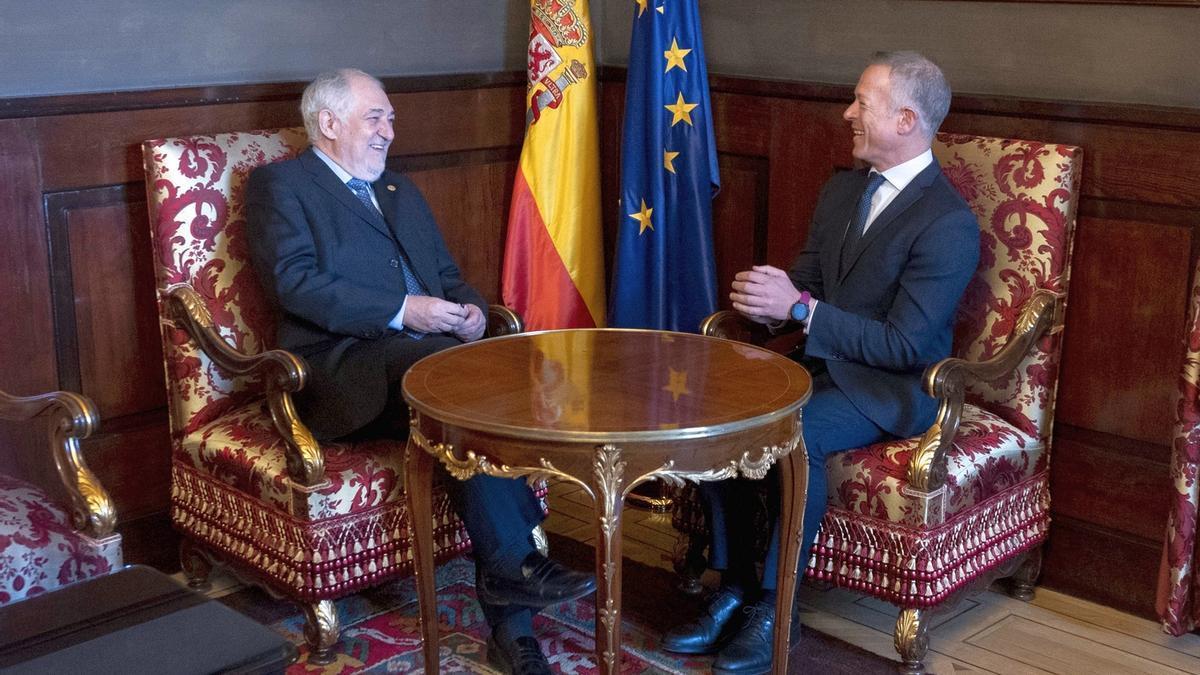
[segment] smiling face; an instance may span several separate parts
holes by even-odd
[[[350,78],[350,92],[348,110],[344,118],[329,109],[321,110],[319,114],[319,125],[322,138],[317,144],[321,150],[354,177],[373,182],[380,177],[385,168],[388,147],[394,138],[393,125],[395,114],[386,94],[378,84],[372,80],[359,76]]]
[[[910,158],[905,156],[907,145],[904,109],[893,103],[889,67],[882,65],[871,65],[864,70],[855,89],[855,99],[845,111],[843,117],[850,125],[853,136],[853,156],[879,171],[883,171]]]

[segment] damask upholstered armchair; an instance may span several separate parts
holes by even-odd
[[[305,385],[306,364],[293,354],[273,348],[274,318],[250,264],[241,195],[247,175],[259,165],[294,157],[308,146],[302,128],[149,140],[143,146],[156,283],[170,410],[172,469],[172,522],[184,536],[181,553],[184,571],[194,584],[203,584],[213,564],[224,565],[244,580],[303,605],[307,614],[306,636],[311,664],[330,661],[340,626],[332,600],[407,573],[412,567],[403,485],[405,446],[401,440],[317,443],[297,415],[290,395]],[[441,561],[464,552],[471,545],[443,490],[435,490],[435,551]],[[520,331],[520,318],[503,307],[493,307],[489,319],[489,333]]]
[[[930,611],[1003,577],[1013,576],[1015,596],[1030,599],[1049,522],[1049,456],[1081,165],[1081,150],[1077,147],[991,138],[940,134],[932,148],[945,173],[976,213],[981,229],[981,262],[961,301],[955,332],[954,355],[927,369],[925,390],[941,402],[936,422],[920,437],[886,442],[832,456],[826,464],[830,502],[806,570],[807,576],[878,597],[900,607],[894,639],[906,672],[923,672]],[[702,555],[703,513],[694,494],[684,492],[676,503],[672,521],[687,536],[691,572]],[[754,334],[735,313],[721,312],[708,318],[701,330],[714,335],[734,337]]]
[[[0,420],[27,421],[40,416],[49,416],[50,440],[48,447],[70,503],[65,506],[58,503],[50,491],[0,473],[0,606],[12,603],[47,592],[68,584],[116,571],[123,566],[121,536],[114,532],[116,515],[111,498],[84,462],[79,443],[98,427],[98,418],[94,404],[83,396],[63,391],[27,397],[16,397],[0,391]]]

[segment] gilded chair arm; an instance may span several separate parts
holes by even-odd
[[[520,333],[524,331],[524,322],[518,313],[508,307],[501,305],[491,304],[488,308],[486,334],[489,338]]]
[[[1037,290],[1022,308],[1012,333],[1000,351],[990,359],[974,362],[952,357],[944,359],[927,369],[924,378],[925,390],[941,402],[935,422],[924,434],[908,465],[907,480],[913,488],[928,492],[936,491],[944,484],[947,472],[947,454],[959,429],[967,379],[984,382],[992,381],[1017,368],[1034,344],[1051,326],[1055,319],[1059,294],[1046,290]]]
[[[206,355],[221,369],[232,375],[248,375],[263,372],[268,404],[274,425],[286,443],[288,472],[293,481],[303,486],[311,487],[324,481],[324,459],[319,444],[299,418],[291,398],[291,393],[301,389],[307,380],[307,366],[301,358],[285,350],[275,349],[252,355],[246,354],[231,346],[221,337],[201,296],[189,284],[178,284],[167,289],[167,298],[171,311],[177,322]]]
[[[71,392],[58,391],[29,397],[16,397],[0,391],[0,419],[23,421],[45,414],[50,416],[50,440],[55,463],[61,480],[71,500],[72,523],[75,528],[91,537],[102,538],[112,533],[116,522],[115,508],[111,498],[87,465],[80,449],[80,440],[92,434],[99,426],[98,414],[94,404],[87,397]]]
[[[706,317],[700,324],[700,333],[705,336],[722,338],[762,345],[769,341],[773,336],[765,325],[756,323],[737,312],[726,310],[720,310]]]

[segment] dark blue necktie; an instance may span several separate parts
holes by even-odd
[[[885,181],[883,175],[872,170],[869,174],[867,182],[863,192],[858,201],[853,220],[849,223],[843,245],[841,260],[841,271],[845,272],[852,259],[852,254],[857,248],[864,231],[867,220],[870,213],[873,195]]]
[[[405,282],[407,295],[428,295],[428,290],[412,270],[409,262],[403,250],[401,249],[395,262],[400,266]],[[370,185],[364,180],[357,178],[352,178],[345,183],[366,207],[374,212],[378,213],[378,209],[375,205],[372,198]],[[425,334],[406,328],[403,332],[419,340]]]

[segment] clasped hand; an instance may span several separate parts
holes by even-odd
[[[485,318],[479,307],[473,304],[460,304],[429,296],[409,295],[407,301],[404,316],[404,324],[407,328],[424,333],[451,333],[466,343],[482,337],[486,324]]]
[[[801,294],[792,283],[786,272],[776,267],[763,265],[737,274],[732,285],[733,290],[730,294],[734,309],[756,323],[766,324],[787,319],[793,304],[799,300]]]

